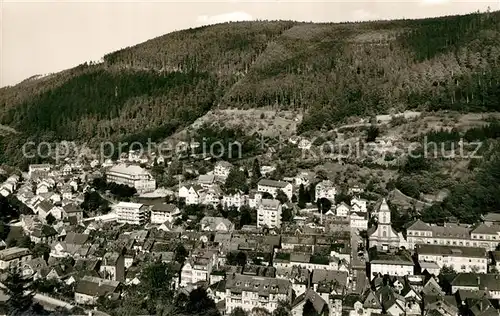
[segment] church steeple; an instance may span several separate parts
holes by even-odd
[[[383,198],[378,211],[378,223],[381,224],[391,225],[391,213],[389,207],[385,198]]]

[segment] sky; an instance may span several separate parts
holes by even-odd
[[[325,22],[364,21],[369,20],[403,18],[416,18],[468,13],[479,10],[484,12],[489,7],[493,10],[500,10],[500,0],[477,1],[449,0],[373,0],[369,1],[349,0],[311,0],[307,1],[259,0],[224,0],[214,1],[200,0],[196,1],[140,0],[133,1],[61,0],[44,1],[40,0],[0,0],[0,86],[13,85],[33,75],[53,73],[70,68],[87,61],[97,61],[105,54],[177,30],[222,22],[261,19]]]

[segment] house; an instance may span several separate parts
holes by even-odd
[[[166,222],[172,222],[179,217],[181,213],[179,209],[176,205],[167,203],[155,203],[151,208],[151,224],[162,224]]]
[[[295,299],[291,305],[291,314],[294,316],[303,316],[304,306],[307,301],[311,302],[313,307],[315,311],[315,315],[322,316],[329,316],[328,309],[328,303],[317,293],[313,289],[309,288],[306,292],[300,295]]]
[[[239,274],[235,274],[226,280],[226,293],[225,297],[226,309],[226,313],[230,314],[235,308],[239,307],[245,311],[249,312],[256,307],[260,307],[265,309],[271,314],[279,306],[280,302],[284,302],[290,304],[292,299],[292,283],[288,280],[257,276],[251,276]]]
[[[151,192],[156,189],[156,182],[154,178],[150,172],[139,166],[135,165],[128,165],[123,163],[114,166],[106,172],[106,179],[108,182],[112,182],[129,186],[135,188],[139,193]]]
[[[287,182],[265,179],[261,179],[258,183],[258,192],[265,193],[265,192],[270,193],[275,199],[279,190],[283,191],[290,201],[292,199],[293,193],[293,185]]]
[[[368,228],[368,215],[367,213],[357,212],[351,212],[349,219],[350,221],[350,227],[353,228],[360,230],[367,230]]]
[[[472,272],[487,273],[488,260],[486,251],[484,248],[472,247],[448,246],[444,245],[434,245],[429,244],[425,245],[419,245],[415,248],[416,254],[417,252],[419,262],[425,261],[426,262],[435,262],[441,269],[445,266],[453,268],[456,272]]]
[[[248,199],[248,204],[250,208],[255,209],[259,206],[262,199],[262,193],[257,192],[255,193],[250,193]]]
[[[500,225],[500,213],[487,213],[486,215],[482,215],[481,217],[485,225]]]
[[[35,212],[40,220],[44,220],[46,217],[51,211],[55,206],[50,202],[50,201],[44,200],[37,204],[35,208]]]
[[[86,305],[93,305],[97,304],[97,298],[107,296],[109,295],[118,294],[120,282],[116,281],[108,280],[90,276],[84,276],[81,280],[76,283],[75,290],[74,299],[77,304]]]
[[[119,202],[115,207],[117,219],[117,223],[127,223],[133,225],[140,225],[145,224],[146,220],[147,211],[148,207],[140,203],[124,202]]]
[[[24,264],[32,259],[32,256],[28,248],[13,247],[0,250],[0,270],[5,271],[15,269],[20,269]]]
[[[320,200],[321,198],[325,198],[329,200],[333,203],[335,203],[335,201],[336,189],[331,180],[323,180],[316,185],[315,190],[315,195],[316,201]]]
[[[183,198],[185,200],[185,204],[188,205],[195,205],[200,203],[200,195],[204,190],[204,188],[199,185],[195,185],[191,186],[182,186],[179,188],[179,192],[178,194],[179,198]]]
[[[225,181],[229,174],[233,166],[231,163],[224,161],[218,161],[215,165],[214,170],[213,172],[214,176],[223,181]]]
[[[64,240],[65,241],[58,242],[52,245],[50,255],[52,257],[58,258],[69,257],[82,257],[86,256],[90,248],[90,247],[87,243],[89,239],[89,234],[84,234],[72,232],[68,232]]]
[[[233,231],[234,227],[234,224],[229,220],[225,218],[221,217],[214,217],[206,216],[201,219],[200,223],[201,227],[201,231],[208,231],[225,232],[229,232]]]
[[[362,213],[366,213],[368,212],[367,205],[367,200],[359,198],[360,197],[355,197],[350,200],[351,207],[353,212]]]
[[[216,207],[220,204],[221,200],[223,194],[221,189],[218,185],[214,185],[204,190],[200,193],[199,198],[199,203],[205,205],[210,205],[214,207]]]
[[[29,261],[27,261],[22,265],[21,270],[21,275],[24,277],[28,278],[32,278],[33,280],[37,280],[42,278],[44,277],[43,272],[47,270],[48,267],[47,264],[43,258],[36,258]]]
[[[62,215],[63,219],[65,219],[71,217],[75,217],[78,223],[82,222],[83,220],[83,210],[78,206],[76,204],[70,203],[71,204],[67,204],[62,207]]]
[[[238,191],[233,194],[227,194],[223,196],[222,200],[222,204],[225,208],[229,208],[234,207],[239,210],[242,206],[247,204],[247,196],[242,193],[244,192]]]
[[[215,183],[215,175],[213,174],[207,174],[203,175],[200,175],[197,182],[201,187],[206,188],[210,187],[211,186]]]
[[[116,252],[108,252],[103,256],[100,268],[100,272],[103,278],[116,281],[121,281],[121,282],[125,281],[125,264],[124,255]]]
[[[267,199],[262,199],[258,207],[257,214],[257,227],[280,228],[282,220],[281,218],[282,214],[282,207],[281,202],[277,200]]]
[[[378,208],[377,214],[378,222],[376,228],[372,229],[368,231],[369,241],[369,247],[377,247],[377,249],[386,251],[390,249],[398,249],[400,246],[400,244],[405,242],[404,237],[399,232],[399,234],[392,228],[391,223],[391,212],[389,208],[385,198],[381,202]]]
[[[36,194],[38,195],[46,193],[48,193],[52,186],[45,181],[41,181],[43,182],[38,183],[36,189]]]
[[[344,202],[341,202],[336,208],[336,215],[340,217],[346,217],[350,215],[351,211],[351,207]]]
[[[56,239],[58,234],[56,230],[51,226],[47,225],[43,225],[40,227],[36,227],[32,233],[31,232],[30,237],[31,241],[35,243],[35,244],[42,243],[50,244],[52,242]]]
[[[187,261],[181,270],[180,282],[180,286],[186,286],[191,284],[195,284],[201,281],[208,281],[211,273],[216,261],[216,254],[209,254],[206,256],[196,256],[189,259]]]

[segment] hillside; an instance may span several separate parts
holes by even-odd
[[[431,110],[455,110],[465,112],[498,111],[500,107],[497,101],[500,97],[500,12],[429,19],[337,24],[318,24],[283,21],[227,23],[176,32],[106,55],[102,64],[85,64],[51,76],[28,80],[16,86],[0,89],[0,123],[20,132],[1,139],[1,162],[17,163],[21,161],[20,144],[27,140],[52,141],[67,139],[96,142],[102,140],[159,140],[192,123],[213,109],[234,108],[246,109],[262,107],[304,114],[298,133],[322,128],[331,129],[335,124],[348,121],[350,117],[371,115],[406,109]]]

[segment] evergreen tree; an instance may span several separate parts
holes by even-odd
[[[298,207],[302,209],[306,207],[306,204],[309,199],[309,197],[307,193],[303,184],[300,184],[298,198]]]
[[[7,309],[9,315],[22,315],[28,311],[33,304],[33,295],[29,289],[27,281],[23,279],[18,271],[10,271],[4,283],[6,287],[6,294],[10,297],[7,301]]]
[[[307,300],[304,305],[303,308],[303,316],[320,316],[319,314],[314,307],[313,303],[309,300]]]

